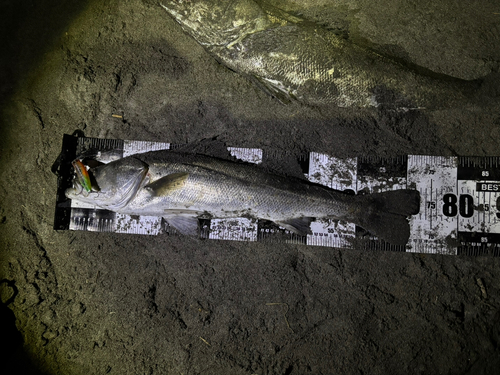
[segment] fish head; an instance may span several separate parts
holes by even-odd
[[[81,163],[73,163],[75,170],[75,177],[73,181],[73,186],[64,192],[67,198],[93,205],[110,210],[116,211],[125,206],[136,194],[140,187],[144,185],[148,171],[148,165],[140,160],[133,157],[126,157],[106,164],[102,164],[94,168],[90,168],[87,172],[89,178],[82,177],[82,172],[77,168],[81,168]]]
[[[160,3],[167,11],[183,28],[188,33],[202,45],[207,46],[230,46],[238,40],[248,34],[263,30],[270,24],[266,14],[259,5],[252,0],[233,0],[229,1],[211,0],[165,0]]]

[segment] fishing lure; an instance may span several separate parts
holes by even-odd
[[[72,164],[78,177],[78,180],[81,185],[88,192],[92,191],[92,186],[89,174],[84,164],[79,160],[74,160]]]

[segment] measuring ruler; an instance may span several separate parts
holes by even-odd
[[[199,219],[200,237],[206,239],[246,241],[275,241],[344,248],[358,248],[455,255],[500,255],[500,157],[454,157],[413,155],[391,158],[355,158],[341,159],[316,152],[312,152],[298,160],[306,178],[312,182],[353,194],[365,194],[406,188],[418,190],[421,194],[420,213],[409,218],[411,233],[407,246],[394,246],[369,235],[362,229],[351,223],[334,220],[318,220],[311,223],[311,235],[299,236],[269,221],[243,218],[219,219]],[[63,148],[59,159],[58,188],[54,227],[58,230],[78,230],[153,235],[176,232],[164,219],[157,217],[124,215],[67,199],[64,194],[65,190],[72,185],[73,173],[71,162],[78,156],[89,150],[97,150],[97,160],[105,163],[137,153],[174,148],[171,143],[100,139],[64,135]],[[257,164],[265,162],[266,154],[262,149],[228,147],[228,151],[237,159]]]

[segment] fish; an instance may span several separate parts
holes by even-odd
[[[254,220],[268,220],[299,235],[311,234],[310,223],[316,219],[336,219],[356,224],[375,236],[395,245],[404,245],[408,240],[410,233],[408,216],[418,214],[420,207],[420,196],[417,190],[405,189],[362,195],[352,195],[323,186],[298,177],[282,175],[262,167],[247,163],[179,150],[159,150],[129,156],[103,164],[86,168],[92,187],[90,192],[85,189],[79,165],[74,163],[74,184],[64,192],[67,198],[96,206],[100,208],[124,214],[162,217],[182,234],[198,234],[198,219],[248,218]]]
[[[293,15],[260,1],[248,0],[222,1],[216,0],[169,0],[160,4],[176,22],[209,53],[228,68],[248,78],[283,103],[289,103],[295,100],[312,106],[369,107],[407,110],[445,108],[469,101],[478,91],[481,84],[478,80],[468,81],[438,73],[381,53],[355,43],[341,35],[320,25]]]

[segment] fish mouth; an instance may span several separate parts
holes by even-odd
[[[97,192],[90,191],[90,192],[86,191],[86,190],[79,181],[75,179],[73,183],[72,187],[66,189],[65,192],[65,196],[69,199],[74,200],[89,201],[93,200],[93,196],[97,196]]]
[[[82,195],[84,195],[83,192],[84,191],[83,186],[82,186],[77,182],[74,181],[72,187],[65,190],[65,196],[70,199],[74,199],[79,196]]]
[[[65,194],[67,198],[72,199],[76,199],[80,197],[88,198],[92,193],[98,192],[100,190],[93,174],[89,168],[85,165],[81,159],[76,159],[72,162],[73,170],[73,174],[72,187],[65,190]]]
[[[73,180],[73,186],[72,191],[79,192],[85,196],[86,196],[93,191],[95,192],[100,190],[96,180],[90,168],[86,165],[85,165],[81,159],[75,159],[72,163],[74,173]]]

